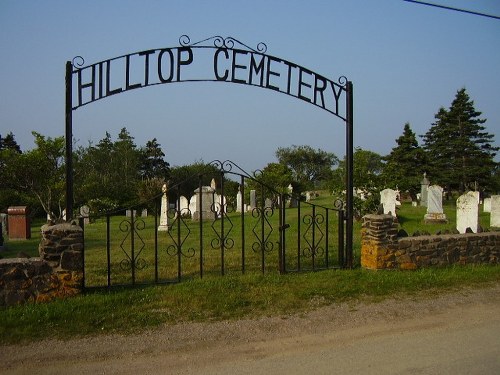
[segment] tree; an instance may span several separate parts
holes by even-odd
[[[356,196],[354,200],[356,215],[361,216],[367,213],[376,212],[380,201],[379,193],[382,188],[381,179],[381,175],[383,168],[382,156],[374,152],[357,147],[354,152],[353,157],[353,183]],[[346,178],[346,161],[345,158],[339,164],[338,168],[333,171],[331,186],[334,192],[345,200]]]
[[[423,149],[418,144],[415,133],[411,130],[410,123],[405,123],[403,133],[396,141],[397,146],[393,148],[390,154],[383,159],[386,163],[383,169],[382,177],[386,187],[398,188],[402,191],[408,191],[414,201],[417,194],[420,190],[420,182],[425,169],[425,155]]]
[[[9,132],[4,138],[0,133],[0,151],[5,150],[12,150],[18,153],[22,153],[20,147],[15,140],[15,138],[12,132]]]
[[[35,138],[36,149],[21,153],[11,150],[6,159],[3,172],[7,177],[6,188],[17,189],[30,195],[36,198],[43,208],[46,213],[53,219],[60,219],[63,215],[63,207],[65,184],[64,179],[65,175],[64,160],[65,141],[63,136],[54,138],[46,137],[36,132],[31,132]]]
[[[464,87],[457,93],[449,109],[440,108],[435,117],[436,121],[423,137],[425,150],[428,158],[427,169],[434,182],[444,186],[447,191],[457,189],[461,192],[478,186],[482,189],[490,189],[496,164],[494,158],[499,148],[492,145],[494,136],[486,131],[484,124],[486,119],[480,119],[481,113],[475,110],[474,103],[469,97]]]
[[[156,138],[154,138],[147,142],[145,147],[141,149],[141,167],[140,173],[142,178],[145,179],[158,178],[167,180],[170,172],[169,163],[164,160],[165,155],[161,148],[160,144],[158,143]]]
[[[292,147],[278,148],[276,152],[276,157],[280,163],[288,167],[292,172],[294,180],[298,183],[299,192],[310,189],[314,189],[318,182],[328,179],[331,175],[332,167],[338,163],[338,159],[333,153],[329,153],[320,149],[315,150],[311,147],[306,145],[300,146],[293,145]]]

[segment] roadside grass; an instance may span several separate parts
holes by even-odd
[[[105,289],[96,289],[79,296],[49,303],[29,304],[0,309],[0,344],[16,344],[54,338],[65,339],[103,334],[130,334],[172,323],[259,318],[263,316],[284,316],[301,313],[324,305],[361,300],[376,302],[387,298],[412,295],[418,298],[426,298],[449,291],[464,288],[486,287],[500,282],[500,266],[462,266],[401,272],[394,271],[342,270],[287,274],[247,274],[239,276],[211,277],[190,280],[182,283],[159,286],[116,288],[109,291]]]
[[[279,274],[275,271],[263,274],[256,269],[250,270],[244,274],[230,271],[225,277],[208,274],[202,278],[190,276],[180,283],[162,285],[89,289],[82,295],[49,303],[29,304],[0,309],[0,344],[14,344],[53,338],[66,339],[101,334],[128,334],[179,322],[227,320],[268,316],[285,316],[304,312],[324,305],[361,300],[375,302],[388,298],[411,295],[423,298],[462,288],[486,287],[500,282],[500,266],[477,265],[422,269],[415,271],[370,271],[357,268],[350,270],[332,270],[317,272]],[[451,230],[455,225],[455,205],[445,202],[444,209],[450,223],[432,225],[423,223],[424,208],[403,204],[398,213],[400,227],[406,230],[410,235],[417,231],[426,231],[432,234],[439,230]],[[32,239],[27,241],[7,241],[7,251],[0,254],[4,257],[14,257],[20,250],[32,256],[38,256],[39,231],[42,223],[36,222],[32,229]],[[103,237],[99,224],[93,224],[86,229],[86,248],[99,253]],[[354,246],[355,258],[359,260],[360,238],[360,222],[354,228]],[[480,223],[483,228],[488,228],[489,214],[480,213]],[[330,197],[323,197],[323,205],[333,204]]]

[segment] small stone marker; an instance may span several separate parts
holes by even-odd
[[[158,231],[167,231],[169,230],[169,226],[168,209],[169,208],[168,201],[167,190],[167,186],[165,183],[162,188],[163,196],[162,194],[161,204],[160,219],[160,223],[158,227]]]

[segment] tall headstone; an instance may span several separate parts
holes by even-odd
[[[158,227],[158,231],[168,231],[169,229],[169,225],[168,210],[169,208],[167,192],[167,187],[165,183],[162,188],[163,196],[162,194],[161,204],[160,219],[160,223]]]
[[[496,228],[500,228],[500,195],[495,195],[491,197],[491,206],[490,223],[490,227]]]
[[[429,181],[426,176],[426,174],[424,171],[423,178],[421,181],[421,186],[420,201],[420,205],[426,207],[427,207],[428,195],[428,190],[430,182]]]
[[[216,220],[216,213],[211,210],[214,204],[214,198],[215,190],[211,187],[206,186],[202,186],[194,191],[196,198],[196,209],[192,215],[192,219],[196,221],[205,220]]]
[[[80,207],[80,215],[83,219],[84,223],[84,225],[88,225],[90,222],[90,210],[89,206],[85,205],[84,205]]]
[[[236,198],[236,212],[244,212],[243,202],[242,195],[241,190],[240,192],[240,187],[238,187],[238,190]]]
[[[383,207],[384,213],[385,214],[390,214],[394,217],[396,217],[396,205],[400,205],[400,203],[397,199],[398,195],[398,192],[392,189],[385,189],[380,192],[380,200]]]
[[[250,205],[249,210],[254,210],[252,209],[256,208],[256,191],[254,190],[250,190]]]
[[[443,192],[443,187],[436,185],[431,185],[427,190],[427,212],[424,218],[425,223],[434,222],[441,222],[446,223],[447,221],[446,215],[444,214],[442,206]]]
[[[458,198],[456,203],[457,207],[457,222],[456,227],[459,233],[466,233],[467,228],[470,228],[476,234],[478,230],[479,216],[479,192],[469,191]]]

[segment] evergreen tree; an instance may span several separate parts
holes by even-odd
[[[167,180],[170,172],[169,163],[164,160],[165,155],[161,148],[160,144],[158,143],[156,137],[146,143],[146,147],[141,150],[142,155],[141,158],[141,169],[140,173],[142,178],[145,179],[158,178]]]
[[[435,116],[436,121],[423,137],[425,150],[428,157],[428,171],[433,182],[443,185],[448,191],[457,189],[461,192],[478,187],[482,190],[491,188],[494,172],[496,165],[494,158],[499,148],[492,145],[494,136],[488,133],[483,125],[487,121],[480,118],[481,113],[475,110],[474,103],[469,97],[464,87],[457,92],[456,96],[448,110],[441,108]]]
[[[424,151],[418,144],[415,133],[412,130],[409,123],[405,123],[403,134],[396,140],[397,146],[393,148],[390,154],[383,158],[386,163],[383,172],[383,180],[387,187],[397,188],[404,192],[408,191],[412,198],[416,200],[416,195],[420,190],[420,183],[424,169]]]

